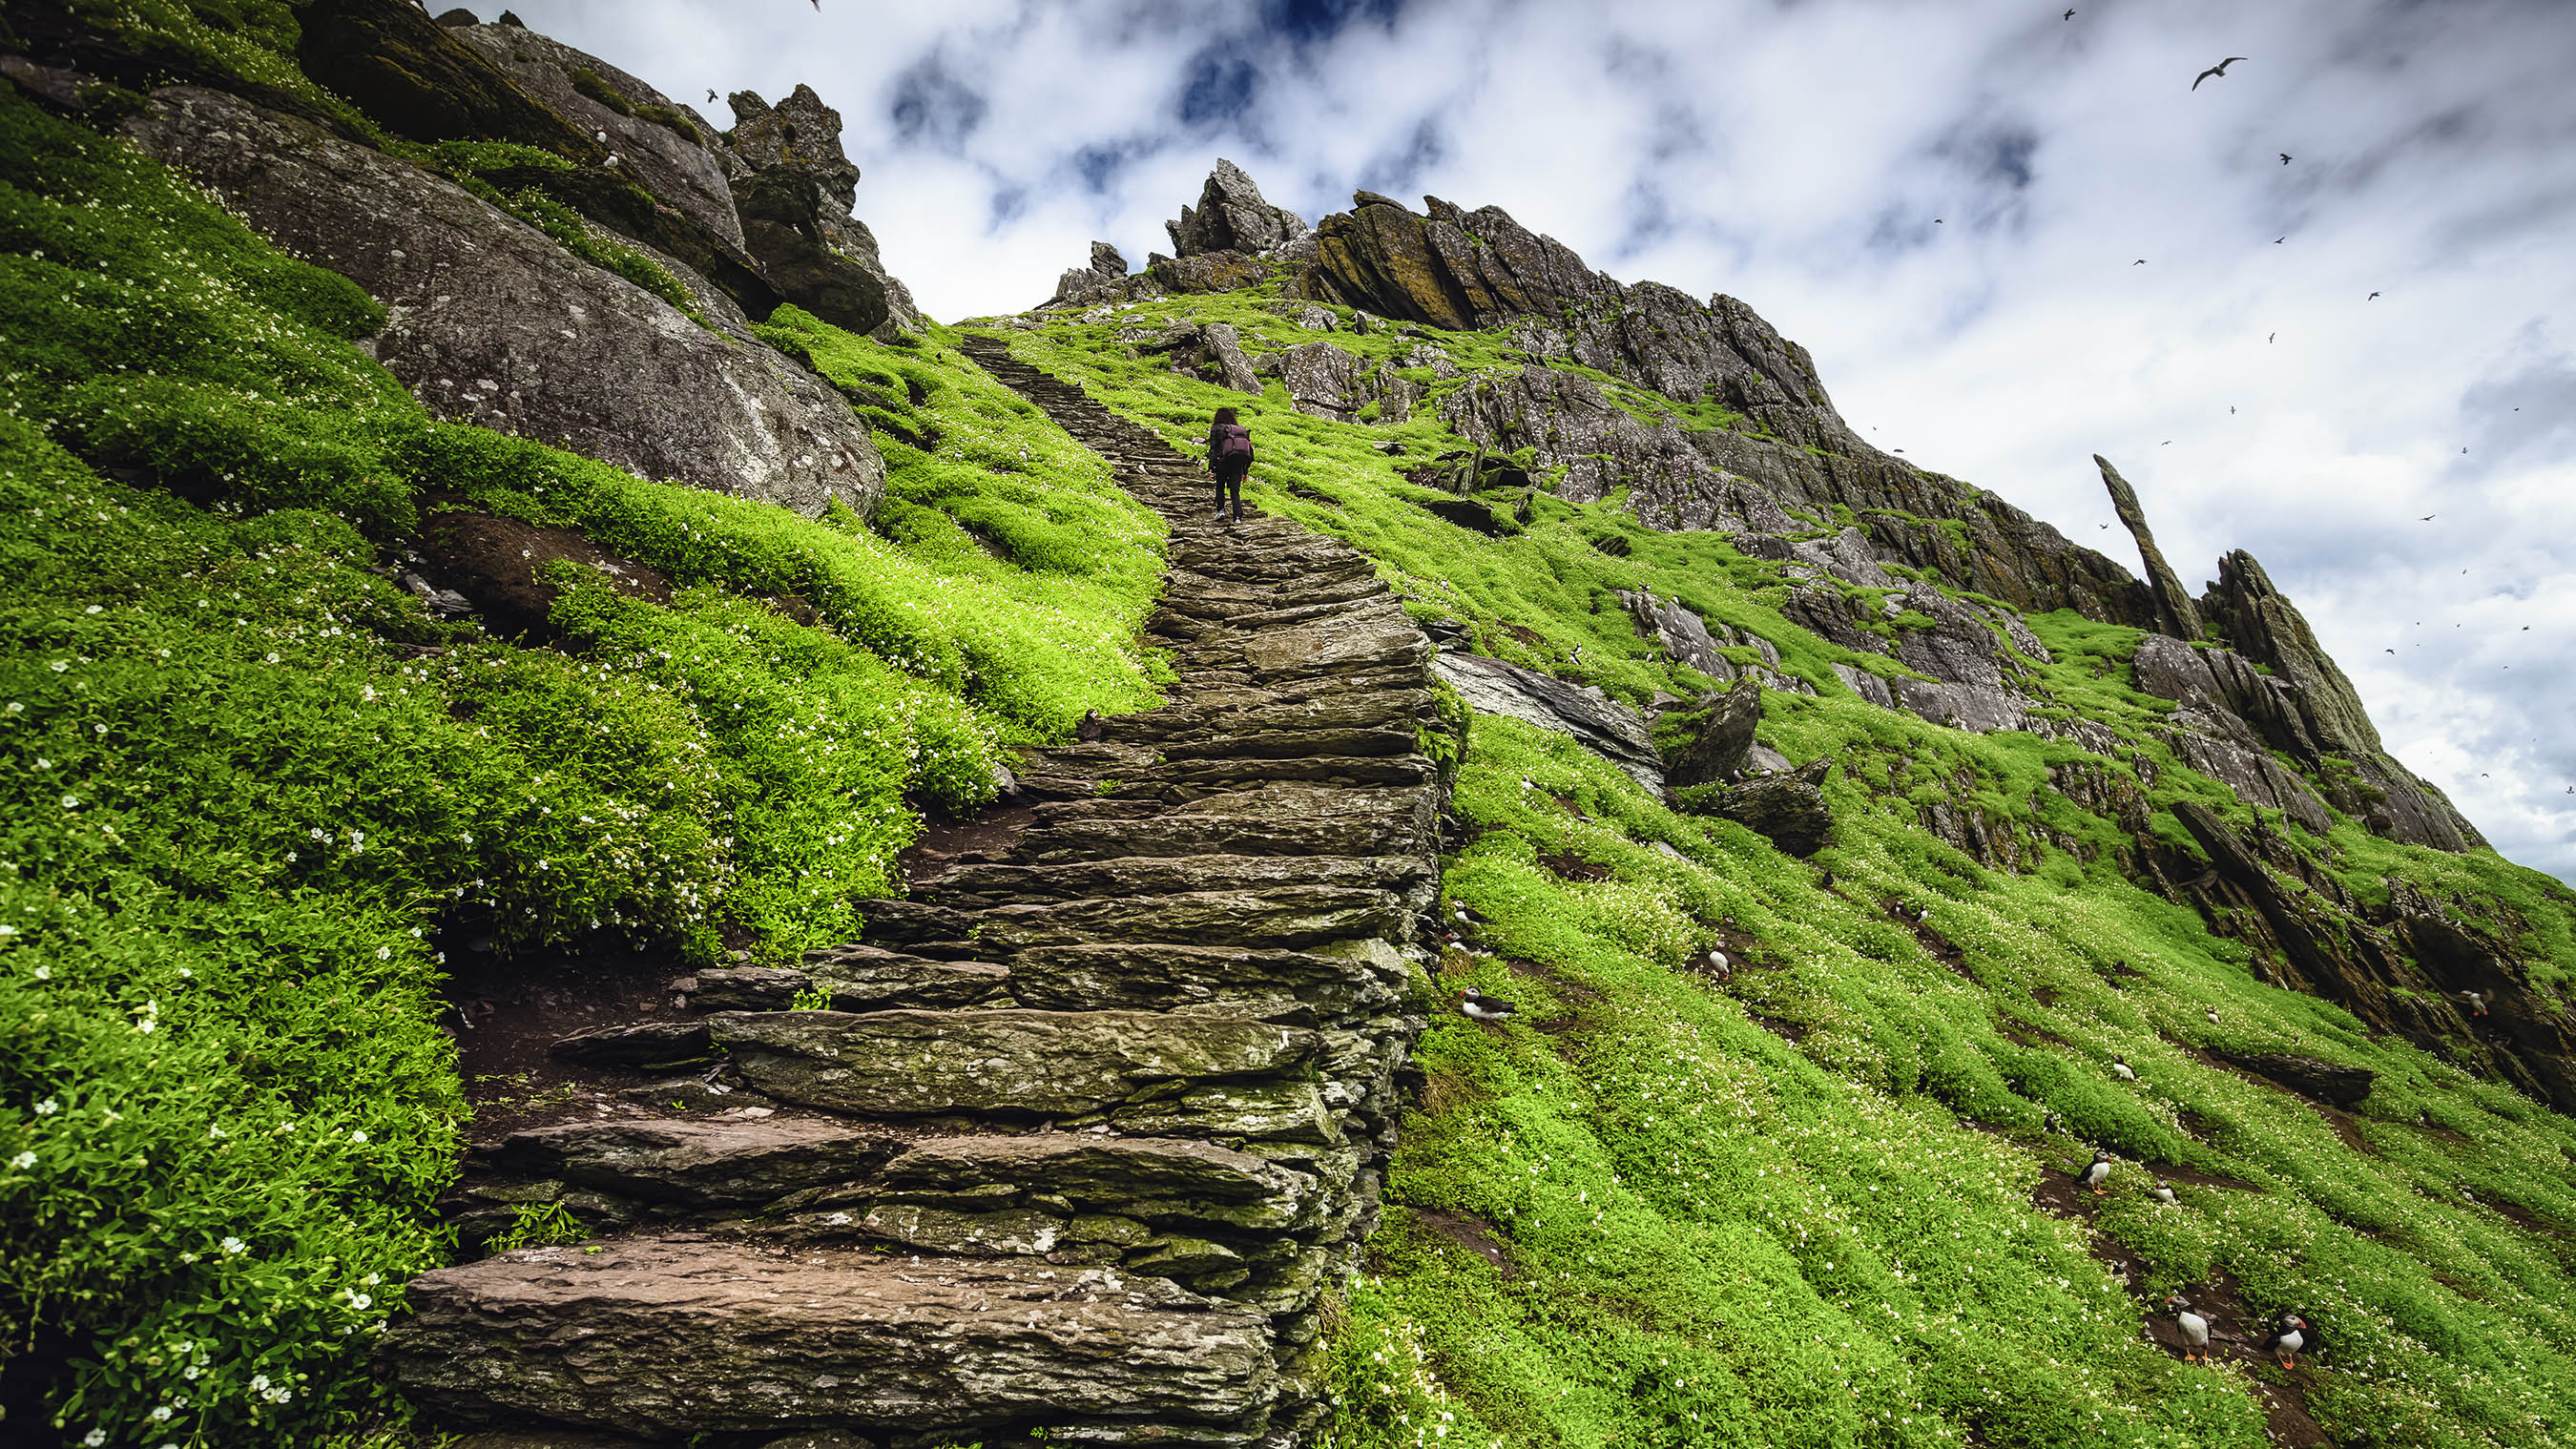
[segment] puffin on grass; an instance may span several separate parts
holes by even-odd
[[[2043,1132],[2050,1134],[2057,1134],[2063,1131],[2062,1119],[2056,1111],[2050,1109],[2045,1111],[2043,1122]]]
[[[2181,1333],[2185,1350],[2183,1356],[2185,1362],[2207,1362],[2209,1357],[2210,1324],[2206,1317],[2196,1312],[2181,1295],[2170,1295],[2165,1305]]]
[[[2115,1055],[2110,1065],[2110,1072],[2118,1079],[2132,1083],[2137,1080],[2135,1071],[2122,1056]]]
[[[2295,1355],[2308,1346],[2308,1325],[2302,1316],[2294,1312],[2284,1312],[2276,1322],[2274,1333],[2264,1346],[2276,1355],[2283,1370],[2294,1369]]]
[[[1509,1002],[1483,996],[1477,988],[1469,987],[1464,992],[1458,1008],[1461,1015],[1482,1023],[1504,1022],[1519,1009]]]
[[[2212,1006],[2206,1009],[2205,1015],[2210,1024],[2215,1026],[2220,1024],[2220,1016],[2216,1007]]]
[[[2178,1205],[2178,1198],[2170,1183],[2159,1177],[2154,1188],[2150,1189],[2150,1196],[2162,1204],[2170,1206]]]
[[[2113,1160],[2107,1150],[2096,1149],[2093,1160],[2090,1165],[2079,1174],[2077,1180],[2092,1191],[2096,1197],[2108,1195],[2104,1184],[2111,1172]]]

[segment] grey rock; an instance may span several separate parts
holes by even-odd
[[[1529,447],[1541,472],[1562,469],[1553,491],[1569,503],[1598,502],[1622,487],[1629,489],[1629,506],[1647,526],[1666,531],[1693,530],[1789,532],[1799,527],[1767,490],[1711,461],[1670,416],[1648,426],[1611,401],[1591,378],[1551,368],[1533,367],[1517,372],[1482,377],[1441,397],[1440,416],[1458,434],[1493,454]]]
[[[1316,1041],[1311,1032],[1250,1021],[1126,1011],[1076,1012],[994,1010],[958,1013],[900,1011],[862,1014],[823,1012],[720,1013],[707,1018],[716,1041],[727,1048],[746,1081],[769,1096],[839,1111],[897,1114],[1006,1109],[1055,1114],[1098,1110],[1152,1084],[1289,1070],[1314,1052]]]
[[[798,994],[809,987],[811,979],[805,972],[762,967],[702,970],[684,986],[676,982],[673,989],[689,996],[690,1004],[700,1011],[786,1009]]]
[[[1242,348],[1237,330],[1228,323],[1209,323],[1200,329],[1207,355],[1219,368],[1224,386],[1233,390],[1257,396],[1264,390],[1251,361]]]
[[[1274,1229],[1291,1226],[1316,1186],[1315,1179],[1205,1141],[1043,1132],[1009,1137],[969,1136],[930,1139],[888,1163],[882,1176],[888,1187],[956,1189],[1005,1184],[1020,1190],[1055,1194],[1079,1206],[1105,1206],[1112,1211],[1139,1216],[1138,1201],[1204,1199],[1241,1204],[1269,1204],[1276,1220],[1259,1225]]]
[[[1220,158],[1204,185],[1196,210],[1185,206],[1179,219],[1165,223],[1176,252],[1181,259],[1217,252],[1259,252],[1280,247],[1305,235],[1308,227],[1293,213],[1267,204],[1255,183],[1233,162]]]
[[[694,1205],[768,1201],[799,1189],[860,1178],[893,1155],[899,1140],[836,1123],[772,1117],[756,1119],[705,1118],[577,1122],[513,1132],[494,1152],[495,1163],[510,1170],[558,1179],[634,1198]]]
[[[529,1415],[656,1438],[823,1429],[960,1429],[1062,1415],[1221,1422],[1255,1416],[1274,1391],[1275,1372],[1260,1312],[1198,1295],[1162,1279],[1020,1261],[933,1260],[916,1265],[874,1254],[807,1249],[792,1256],[709,1242],[625,1239],[580,1249],[524,1249],[419,1277],[408,1290],[412,1311],[379,1340],[379,1362],[413,1402],[459,1416]]]
[[[1298,310],[1294,315],[1295,324],[1302,329],[1311,331],[1330,332],[1337,329],[1337,323],[1333,314],[1323,307],[1309,305]]]
[[[1360,359],[1330,342],[1315,341],[1262,357],[1257,369],[1280,377],[1292,405],[1300,412],[1334,421],[1351,422],[1360,404],[1359,388]]]
[[[867,515],[884,491],[884,464],[845,400],[774,350],[708,333],[660,299],[572,257],[550,238],[428,172],[219,92],[182,87],[161,91],[125,128],[142,149],[216,189],[232,210],[287,251],[345,274],[391,310],[387,326],[366,346],[436,414],[549,441],[647,476],[780,504],[812,517],[835,497]]]
[[[1663,765],[1642,715],[1591,687],[1581,687],[1502,661],[1476,655],[1444,652],[1433,661],[1433,672],[1456,689],[1472,708],[1521,720],[1569,736],[1625,772],[1651,793],[1660,794],[1664,788]]]
[[[982,962],[930,960],[856,943],[807,952],[803,962],[813,986],[828,992],[832,1010],[855,1012],[911,1008],[932,1009],[968,1006],[998,998],[1007,986],[1009,973],[1004,966]]]

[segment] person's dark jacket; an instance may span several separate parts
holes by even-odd
[[[1248,447],[1250,441],[1249,429],[1240,423],[1230,424],[1213,424],[1205,445],[1209,466],[1212,472],[1223,474],[1230,472],[1237,473],[1248,471],[1251,461],[1248,455],[1233,459],[1219,458],[1218,452],[1230,430],[1243,433]]]

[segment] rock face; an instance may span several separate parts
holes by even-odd
[[[1401,1104],[1396,1078],[1424,1021],[1408,1012],[1408,986],[1429,958],[1414,937],[1436,892],[1441,780],[1423,744],[1438,729],[1426,640],[1361,555],[1272,518],[1220,529],[1203,518],[1202,472],[1148,433],[996,350],[969,343],[983,364],[1105,455],[1129,488],[1171,520],[1170,578],[1148,630],[1178,671],[1165,708],[1104,722],[1093,739],[1022,758],[1026,824],[1009,840],[922,867],[911,899],[869,903],[866,940],[810,953],[798,967],[710,970],[672,984],[701,1017],[606,1027],[579,1039],[602,1060],[656,1070],[673,1050],[719,1051],[630,1094],[626,1114],[527,1127],[479,1148],[451,1207],[466,1242],[486,1241],[534,1203],[559,1207],[605,1238],[582,1249],[520,1249],[423,1276],[381,1350],[388,1374],[443,1422],[518,1431],[570,1425],[666,1441],[703,1435],[777,1444],[1025,1438],[1109,1444],[1289,1445],[1320,1424],[1322,1294],[1356,1266]],[[782,1009],[821,995],[840,1010]]]
[[[736,119],[731,148],[745,172],[731,179],[731,189],[746,245],[760,261],[782,296],[829,322],[855,332],[918,331],[923,322],[906,289],[885,270],[874,235],[851,214],[860,173],[841,147],[842,119],[809,86],[801,85],[773,108],[752,91],[735,92],[728,100]]]
[[[2247,1053],[2222,1051],[2212,1053],[2230,1065],[2262,1077],[2307,1097],[2349,1110],[2365,1099],[2375,1083],[2376,1073],[2370,1069],[2335,1065],[2308,1057],[2282,1053]]]
[[[285,250],[350,277],[392,313],[370,348],[435,413],[555,443],[644,475],[780,504],[812,517],[836,498],[866,515],[884,491],[884,464],[846,401],[775,351],[705,329],[653,294],[572,256],[549,237],[435,175],[221,92],[178,87],[159,92],[125,130],[147,152],[216,189],[235,212]]]

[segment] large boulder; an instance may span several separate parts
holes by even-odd
[[[807,1249],[790,1255],[677,1237],[515,1251],[415,1278],[407,1293],[412,1311],[380,1339],[379,1360],[413,1403],[467,1420],[531,1416],[662,1440],[826,1428],[962,1432],[1012,1421],[1121,1420],[1159,1440],[1179,1437],[1173,1426],[1253,1418],[1273,1394],[1276,1376],[1261,1311],[1193,1293],[1160,1278],[1018,1260],[939,1259],[920,1264],[872,1253]]]
[[[1281,247],[1308,234],[1306,225],[1295,213],[1267,204],[1255,182],[1234,163],[1221,158],[1204,184],[1198,208],[1183,207],[1180,218],[1165,224],[1179,258],[1221,252],[1257,253]]]
[[[390,310],[388,325],[367,345],[435,414],[533,437],[659,479],[779,504],[813,517],[835,498],[868,515],[884,490],[884,464],[847,402],[793,362],[740,334],[718,335],[629,281],[575,258],[551,238],[435,175],[229,95],[190,87],[159,91],[125,129],[144,150],[214,188],[237,215],[289,252],[347,275]]]
[[[2309,1057],[2285,1053],[2232,1051],[2221,1049],[2212,1054],[2233,1067],[2273,1082],[2312,1099],[2349,1110],[2368,1096],[2377,1076],[2372,1069],[2332,1064]]]

